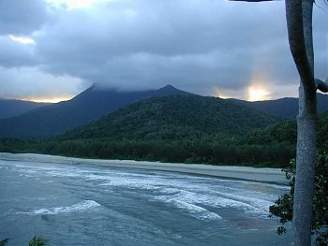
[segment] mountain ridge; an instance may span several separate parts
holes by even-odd
[[[169,85],[156,90],[130,92],[121,92],[113,89],[107,90],[100,90],[93,86],[89,88],[70,100],[45,106],[39,109],[36,109],[14,117],[0,120],[0,137],[16,137],[21,138],[42,137],[48,137],[64,133],[66,131],[89,123],[96,120],[105,115],[127,105],[148,97],[165,96],[175,94],[187,94],[189,93],[177,89]]]
[[[254,101],[254,102],[243,100],[231,98],[227,99],[227,100],[250,107],[254,109],[274,115],[283,119],[296,119],[298,111],[298,97],[282,97],[284,98],[272,99],[273,100]],[[328,111],[328,96],[320,93],[318,93],[317,96],[318,107],[318,112],[321,113]]]
[[[49,103],[41,103],[30,101],[14,99],[1,99],[0,97],[0,119],[2,119],[14,117],[25,113],[38,108],[45,106],[50,105]]]
[[[108,114],[131,104],[148,98],[175,95],[197,95],[184,91],[180,90],[169,84],[157,90],[135,91],[122,91],[115,89],[103,89],[93,85],[70,100],[31,109],[22,113],[6,119],[0,119],[0,138],[8,137],[15,138],[44,138],[56,136],[75,128],[81,127],[98,120]],[[221,99],[227,102],[269,114],[282,120],[287,119],[295,119],[298,111],[298,98],[287,97],[274,100],[259,101],[253,102],[237,99]],[[324,112],[328,110],[328,96],[320,94],[318,94],[318,112]]]
[[[189,134],[195,135],[189,137],[197,137],[196,135],[210,135],[216,134],[229,135],[245,133],[248,130],[256,128],[264,127],[277,122],[275,118],[267,114],[264,114],[253,109],[235,104],[220,98],[195,95],[173,95],[167,96],[149,98],[129,105],[109,114],[101,119],[90,124],[67,132],[61,138],[108,138],[112,140],[133,139],[139,140],[170,139],[181,139],[189,136]]]

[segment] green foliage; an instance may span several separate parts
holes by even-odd
[[[284,121],[269,126],[261,129],[257,129],[255,130],[250,134],[246,136],[245,141],[250,144],[266,144],[279,143],[289,145],[295,145],[296,143],[297,136],[296,121]]]
[[[62,136],[47,140],[28,140],[6,139],[0,140],[0,152],[27,152],[73,156],[78,157],[116,159],[128,159],[171,162],[221,164],[255,165],[260,166],[287,167],[289,160],[295,157],[296,147],[296,121],[287,121],[275,123],[274,119],[261,113],[262,119],[257,112],[240,107],[215,98],[207,98],[195,96],[172,96],[168,101],[166,97],[154,98],[136,103],[109,115],[101,120],[82,128],[71,131]],[[318,135],[319,146],[328,147],[327,141],[328,137],[328,114],[323,114],[319,122]]]
[[[29,246],[46,246],[47,244],[47,240],[41,237],[34,236],[29,242]],[[4,246],[8,244],[9,239],[3,239],[5,240],[0,240],[0,246]]]
[[[235,140],[230,140],[223,139],[219,141],[210,138],[198,139],[184,139],[173,141],[156,140],[152,141],[132,140],[111,141],[111,139],[103,138],[105,139],[80,139],[42,142],[30,142],[26,144],[23,143],[19,146],[7,146],[6,149],[15,149],[16,152],[26,152],[50,154],[79,157],[110,159],[128,159],[154,161],[190,163],[227,164],[252,165],[282,167],[284,163],[288,163],[288,160],[293,157],[294,149],[284,145],[279,144],[265,145],[256,145],[240,144]]]
[[[245,134],[248,131],[260,127],[264,127],[278,121],[271,116],[218,98],[210,97],[204,97],[193,95],[178,96],[162,97],[152,98],[135,103],[110,114],[101,120],[87,126],[66,133],[59,139],[65,139],[108,138],[112,140],[140,140],[144,141],[163,140],[195,139],[206,136],[211,136],[214,134],[220,137]]]
[[[257,129],[249,134],[244,138],[244,142],[250,144],[254,144],[254,143],[258,144],[281,143],[289,145],[295,145],[297,137],[297,130],[296,121],[285,121],[270,125],[264,128]],[[320,115],[318,123],[317,136],[318,144],[321,148],[328,147],[328,113],[323,113],[325,114]]]
[[[316,241],[317,245],[323,246],[328,244],[328,177],[328,153],[324,152],[318,154],[317,160],[315,182],[315,188],[313,202],[313,219],[312,228],[313,232],[317,238]],[[289,221],[291,221],[293,216],[293,200],[295,177],[295,162],[294,159],[291,163],[290,167],[284,170],[288,179],[290,180],[291,189],[289,193],[282,196],[276,201],[274,205],[270,207],[270,214],[280,217],[281,226],[279,226],[277,230],[278,234],[283,234],[286,230],[285,224]]]
[[[29,246],[43,246],[47,245],[47,240],[41,237],[34,236],[32,239],[31,241],[30,239]]]
[[[9,152],[32,152],[94,158],[127,159],[172,162],[222,164],[251,164],[281,166],[293,157],[293,147],[276,142],[268,145],[258,141],[251,143],[241,140],[256,128],[265,127],[278,121],[275,118],[248,108],[218,98],[204,97],[192,95],[180,95],[178,96],[152,98],[138,102],[110,114],[101,120],[84,127],[70,131],[59,137],[52,139],[40,141],[36,141],[5,139],[0,142],[0,151]]]
[[[5,240],[0,240],[0,246],[4,246],[7,245],[7,244],[9,240],[10,239],[3,239]]]
[[[328,113],[324,113],[320,118],[320,119],[318,123],[317,136],[318,146],[322,149],[327,149],[328,147]]]

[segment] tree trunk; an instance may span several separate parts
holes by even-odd
[[[296,174],[294,200],[293,215],[294,213],[294,222],[295,242],[296,246],[307,246],[311,245],[312,211],[314,184],[315,167],[316,159],[316,125],[317,121],[316,96],[316,88],[313,86],[314,62],[312,28],[312,22],[313,0],[303,0],[302,6],[303,16],[304,38],[307,58],[312,74],[312,81],[307,81],[308,78],[301,77],[301,82],[299,90],[299,113],[297,121],[297,144],[296,167]]]
[[[302,84],[299,89],[299,113],[297,121],[297,146],[296,169],[296,174],[294,198],[293,217],[294,222],[295,240],[296,246],[307,246],[311,245],[312,207],[315,169],[316,155],[316,118],[315,107],[316,109],[315,100],[315,94],[310,100]]]

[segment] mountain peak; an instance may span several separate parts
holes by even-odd
[[[173,89],[177,90],[177,88],[176,88],[172,85],[170,84],[168,84],[166,85],[160,89]]]
[[[173,86],[174,85],[169,84],[165,85],[166,86],[160,88],[160,89],[157,90],[159,91],[163,91],[173,93],[179,92],[180,90]]]
[[[154,96],[162,96],[179,95],[190,95],[191,93],[178,89],[172,85],[171,84],[167,84],[167,85],[155,91]]]

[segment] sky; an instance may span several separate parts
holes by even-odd
[[[171,84],[180,89],[203,95],[239,98],[249,100],[259,100],[272,99],[289,96],[296,96],[299,78],[289,50],[285,17],[284,1],[257,3],[232,2],[224,0],[33,0],[27,1],[15,0],[0,0],[0,98],[13,98],[40,101],[55,102],[71,98],[95,83],[100,88],[112,88],[120,90],[136,90],[155,89]],[[315,69],[316,77],[323,79],[328,78],[328,4],[318,1],[314,11]]]

